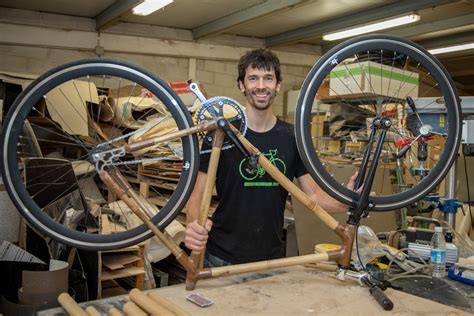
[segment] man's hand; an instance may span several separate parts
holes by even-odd
[[[346,187],[350,190],[354,191],[354,188],[355,182],[357,178],[359,171],[356,171],[351,177]],[[364,184],[363,182],[362,185],[358,188],[360,189],[355,190],[356,193],[360,194],[362,191]],[[371,191],[369,195],[372,196],[376,196],[376,195],[375,191]]]
[[[191,250],[195,250],[200,251],[204,250],[207,243],[208,237],[208,233],[211,229],[213,223],[208,218],[204,226],[204,227],[198,224],[196,220],[187,224],[185,232],[184,242],[186,247]]]
[[[354,171],[356,172],[353,174],[348,182],[346,187],[350,190],[354,190],[355,182],[357,178],[358,174],[358,171]],[[363,186],[362,186],[355,192],[360,193]]]

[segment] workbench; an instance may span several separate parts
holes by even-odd
[[[471,315],[466,312],[455,308],[392,289],[387,289],[385,293],[395,303],[392,311],[386,313],[369,293],[368,289],[360,286],[354,280],[340,281],[335,278],[334,271],[330,272],[319,269],[296,266],[289,268],[217,278],[198,281],[195,291],[185,291],[184,284],[154,289],[158,294],[178,305],[191,315],[287,315],[381,315],[386,314],[409,315]],[[98,311],[106,315],[108,309],[114,306],[121,310],[124,303],[128,300],[127,296],[123,295],[79,304],[84,308],[92,304]],[[200,293],[214,302],[211,306],[202,308],[186,300],[186,296],[192,293]],[[60,315],[65,313],[62,307],[38,312],[38,316]]]

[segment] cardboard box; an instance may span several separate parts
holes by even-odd
[[[331,96],[369,95],[396,96],[400,99],[405,99],[408,95],[414,98],[418,97],[418,73],[408,71],[394,68],[370,61],[346,65],[341,65],[334,68],[330,73],[329,94]]]

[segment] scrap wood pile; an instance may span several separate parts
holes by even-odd
[[[92,76],[65,82],[47,93],[35,107],[25,123],[25,127],[31,125],[28,136],[23,138],[22,148],[27,148],[28,152],[23,153],[22,157],[33,157],[44,160],[54,158],[63,161],[56,164],[71,164],[80,186],[87,181],[87,188],[80,187],[80,192],[88,203],[88,208],[95,218],[100,219],[100,209],[109,208],[115,198],[98,176],[94,163],[89,161],[89,149],[101,144],[112,149],[152,137],[168,134],[177,130],[175,121],[163,103],[147,90],[123,78],[101,78]],[[167,202],[175,190],[182,172],[182,143],[180,138],[143,149],[124,156],[113,162],[134,188],[159,209]],[[36,171],[47,169],[47,163],[45,167]],[[126,213],[117,210],[114,213]],[[79,147],[75,142],[82,142]],[[68,186],[76,187],[75,183]],[[83,207],[78,213],[84,211]]]
[[[88,134],[99,134],[104,141],[121,137],[125,134],[135,132],[129,138],[113,143],[113,146],[121,146],[152,137],[163,135],[177,130],[176,124],[162,102],[148,92],[132,86],[122,86],[115,89],[96,89],[98,97],[88,102],[88,111],[89,123]],[[144,182],[148,185],[146,190],[140,193],[150,198],[158,206],[162,206],[174,190],[181,174],[182,164],[182,147],[180,139],[133,152],[123,159],[125,162],[137,160],[142,162],[119,165],[118,167],[131,183],[135,185],[138,192],[140,184]]]
[[[90,150],[100,143],[115,148],[150,137],[166,134],[177,130],[174,120],[162,102],[147,91],[125,80],[114,82],[112,78],[103,78],[90,77],[83,80],[73,80],[63,83],[46,94],[28,117],[25,126],[32,126],[28,131],[28,137],[22,137],[29,152],[22,154],[23,175],[35,172],[29,178],[30,182],[35,179],[41,180],[44,174],[50,175],[52,183],[58,179],[64,180],[54,184],[66,192],[73,191],[74,195],[61,196],[42,190],[45,205],[58,205],[59,211],[70,208],[74,218],[81,220],[83,212],[89,212],[96,219],[80,224],[86,226],[89,233],[97,229],[104,213],[114,226],[124,225],[124,229],[129,229],[137,225],[133,214],[126,205],[117,203],[114,196],[98,176],[96,166],[90,161]],[[182,171],[182,149],[181,140],[177,139],[124,156],[113,162],[135,189],[135,191],[147,197],[156,207],[148,208],[157,212],[166,202],[175,189]],[[35,187],[35,183],[30,183],[27,188]],[[65,174],[72,174],[65,182]],[[61,218],[50,212],[50,217]],[[53,169],[53,164],[59,166]]]

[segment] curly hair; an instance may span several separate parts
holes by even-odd
[[[249,51],[240,58],[238,66],[238,72],[237,85],[239,88],[239,82],[244,82],[245,75],[247,67],[250,66],[253,68],[269,70],[274,69],[277,81],[279,84],[282,80],[280,66],[280,62],[278,56],[270,50],[261,48]]]

